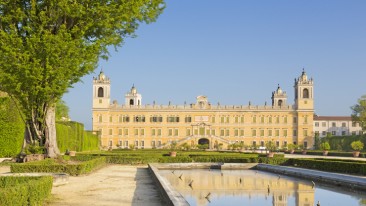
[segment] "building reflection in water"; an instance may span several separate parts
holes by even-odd
[[[272,206],[285,206],[289,205],[304,206],[310,206],[314,205],[314,196],[315,190],[311,182],[299,182],[296,180],[284,176],[282,177],[278,175],[254,170],[175,170],[173,174],[170,170],[160,170],[160,172],[164,177],[168,179],[172,186],[186,198],[187,197],[194,199],[197,205],[207,205],[216,199],[230,197],[247,197],[247,199],[258,198],[268,202],[272,202]],[[294,199],[295,202],[289,203],[289,199]],[[230,200],[228,200],[227,205],[230,205]],[[192,182],[192,187],[188,186]]]

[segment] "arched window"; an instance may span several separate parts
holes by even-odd
[[[278,100],[278,106],[280,106],[281,107],[283,103],[283,101],[282,100]]]
[[[99,87],[98,90],[98,97],[104,97],[104,92],[102,87]]]
[[[130,99],[130,105],[134,105],[134,100],[132,99]]]
[[[305,88],[303,91],[303,98],[309,98],[309,90]]]

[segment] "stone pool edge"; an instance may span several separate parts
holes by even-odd
[[[317,180],[319,182],[340,186],[345,186],[349,187],[353,189],[358,189],[366,191],[366,178],[352,175],[343,174],[327,172],[320,171],[308,169],[299,168],[283,166],[270,165],[266,164],[261,164],[261,163],[256,166],[257,170],[265,171],[290,176],[302,178],[314,181],[316,184]]]
[[[218,163],[152,163],[148,164],[148,168],[156,184],[158,190],[162,196],[164,202],[169,205],[180,206],[189,206],[189,204],[181,194],[177,191],[174,188],[167,179],[163,178],[159,173],[159,169],[167,170],[182,169],[188,169],[186,170],[195,169],[210,169],[208,168],[215,169],[229,170],[244,169],[251,169],[255,167],[258,163],[224,163],[226,164]]]

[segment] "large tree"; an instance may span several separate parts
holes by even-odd
[[[56,141],[54,105],[73,84],[79,81],[81,77],[92,72],[97,66],[98,58],[108,58],[108,46],[112,45],[116,48],[122,45],[125,38],[133,36],[140,23],[149,23],[155,21],[165,8],[164,0],[0,0],[0,90],[7,92],[10,97],[17,100],[26,125],[23,148],[30,144],[40,144],[44,146],[48,157],[55,157],[59,152]]]
[[[359,100],[358,98],[358,103],[351,107],[352,111],[352,120],[355,122],[359,122],[359,123],[361,126],[363,131],[365,132],[366,130],[366,95],[363,95]]]

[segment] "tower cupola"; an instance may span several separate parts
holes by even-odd
[[[135,86],[133,85],[130,90],[130,92],[127,92],[125,96],[125,105],[132,106],[140,106],[142,103],[142,98],[141,94],[137,93],[137,90]]]
[[[287,104],[287,96],[286,92],[282,90],[279,84],[278,85],[277,90],[273,92],[272,93],[272,106],[277,106],[275,107],[280,106],[278,107],[286,106]]]

